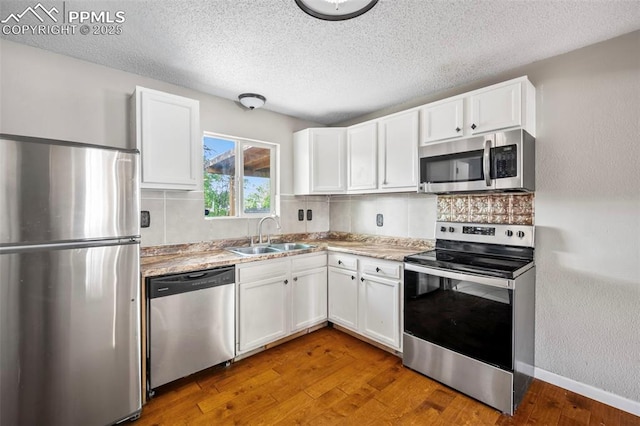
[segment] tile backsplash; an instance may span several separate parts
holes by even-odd
[[[526,194],[502,194],[458,195],[439,195],[437,201],[437,220],[442,221],[459,222],[534,225],[534,193]]]

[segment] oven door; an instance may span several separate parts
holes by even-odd
[[[420,191],[427,193],[439,193],[490,190],[495,189],[495,181],[491,179],[491,149],[494,145],[495,135],[491,134],[462,140],[428,145],[420,148]]]
[[[405,263],[404,288],[404,333],[508,371],[513,371],[513,284],[510,280],[465,274]]]

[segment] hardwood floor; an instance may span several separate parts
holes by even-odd
[[[640,425],[640,418],[541,381],[535,380],[514,416],[510,417],[404,367],[399,358],[332,328],[325,328],[237,362],[226,368],[213,368],[162,387],[143,409],[142,416],[134,425],[199,425],[246,424],[375,425],[379,424],[424,425]]]

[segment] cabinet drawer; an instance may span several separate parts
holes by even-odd
[[[338,253],[329,253],[328,258],[328,265],[339,268],[351,270],[357,270],[357,257],[352,256]]]
[[[269,260],[265,261],[261,261],[245,265],[237,265],[237,274],[236,278],[238,283],[250,282],[288,275],[289,271],[288,264],[288,260]]]
[[[383,260],[368,259],[362,262],[361,270],[363,274],[381,277],[388,278],[400,279],[401,275],[401,264],[396,262],[383,261]]]
[[[327,260],[326,253],[319,254],[299,255],[291,258],[291,263],[292,271],[298,271],[318,268],[327,266]]]

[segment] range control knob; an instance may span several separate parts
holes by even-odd
[[[441,226],[440,229],[441,232],[446,232],[447,230],[448,229],[444,226]]]
[[[517,235],[519,238],[524,238],[525,234],[523,231],[519,231],[518,230]]]
[[[509,237],[513,236],[513,231],[511,230],[507,230],[505,233],[506,236]]]
[[[450,232],[454,232],[455,230],[455,228],[453,227],[449,227],[448,231]]]

